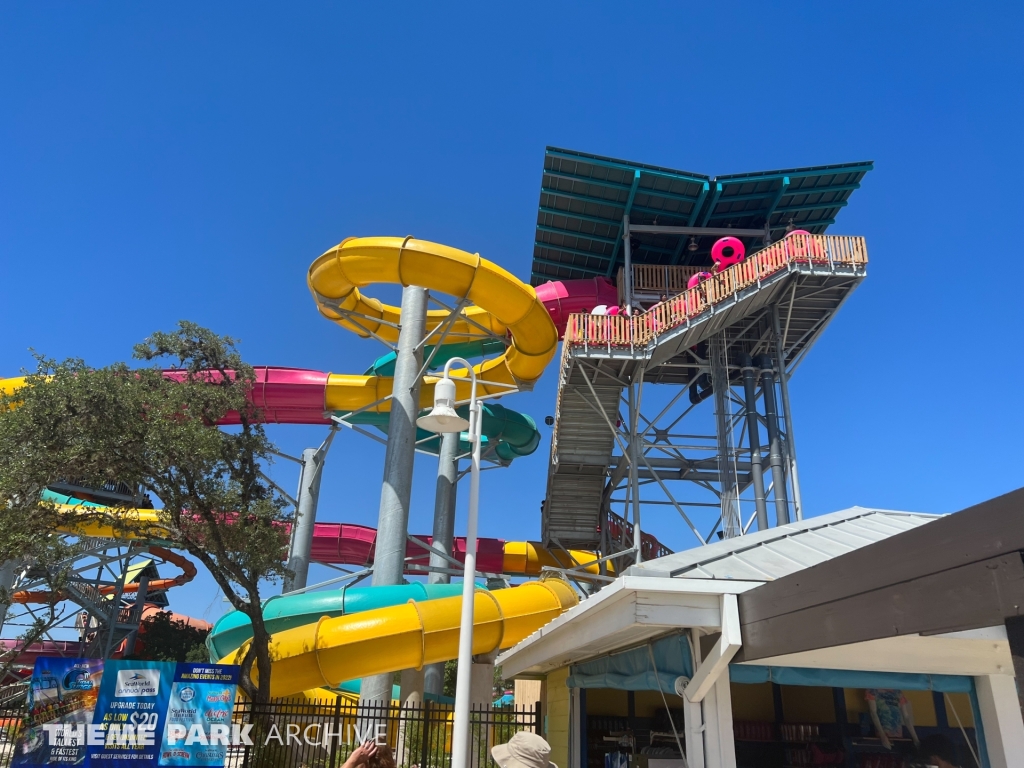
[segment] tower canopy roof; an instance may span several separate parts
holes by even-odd
[[[531,274],[534,285],[550,280],[605,276],[613,278],[624,260],[622,241],[623,216],[628,213],[631,225],[648,225],[769,230],[772,241],[780,239],[788,227],[823,234],[873,165],[871,161],[727,175],[715,177],[552,147],[546,148]],[[631,257],[636,264],[683,265],[710,265],[710,247],[720,235],[695,236],[696,250],[691,250],[689,234],[631,233]],[[764,237],[740,236],[748,249],[762,244]]]

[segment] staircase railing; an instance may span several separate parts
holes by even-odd
[[[569,345],[644,346],[661,334],[684,323],[751,286],[793,265],[819,268],[825,273],[834,271],[837,266],[845,268],[863,266],[868,262],[865,238],[852,236],[811,235],[792,235],[753,254],[744,261],[714,275],[693,288],[683,290],[645,312],[633,316],[576,314],[569,317],[564,339]],[[659,271],[664,273],[665,267],[654,267],[647,278],[652,284]],[[665,278],[666,288],[678,277]],[[693,268],[681,268],[690,272]]]

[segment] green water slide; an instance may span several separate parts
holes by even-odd
[[[483,422],[481,426],[483,441],[482,449],[485,455],[490,452],[501,461],[509,462],[518,457],[532,454],[539,446],[541,435],[533,419],[529,416],[496,403],[483,403]],[[431,361],[431,371],[440,368],[449,360],[458,357],[469,359],[505,351],[505,343],[499,339],[486,339],[446,344],[439,348]],[[386,434],[390,414],[362,412],[353,416],[337,413],[353,423],[373,426]],[[394,376],[396,353],[392,352],[377,359],[365,375]],[[421,430],[417,430],[418,449],[437,454],[441,440],[436,434]],[[459,452],[467,452],[471,449],[465,432],[461,436]],[[455,410],[464,418],[468,418],[468,406],[461,406]],[[424,355],[429,358],[435,348],[431,346],[425,346]]]

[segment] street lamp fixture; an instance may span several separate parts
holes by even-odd
[[[469,734],[476,566],[478,525],[479,485],[481,457],[482,404],[476,399],[477,381],[475,372],[470,364],[462,358],[452,358],[446,362],[442,378],[435,384],[433,408],[430,413],[418,419],[416,424],[422,429],[437,433],[463,432],[468,429],[468,438],[472,448],[471,459],[470,488],[457,670],[451,768],[468,768],[469,748]],[[465,366],[469,373],[471,385],[468,422],[455,412],[456,387],[449,375],[450,366],[456,362]]]

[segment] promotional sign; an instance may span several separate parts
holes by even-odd
[[[92,722],[104,666],[104,660],[87,659],[37,658],[27,696],[28,710],[25,727],[16,745],[11,766],[82,765],[86,759],[87,747],[86,730]]]
[[[177,664],[159,754],[159,766],[222,766],[226,758],[239,673],[238,666],[192,663]]]
[[[137,766],[157,766],[159,735],[162,731],[173,679],[178,665],[174,662],[107,660],[105,665],[92,723],[103,729],[103,741],[99,744],[90,744],[88,750],[90,766],[114,765],[116,761],[130,761]]]
[[[239,673],[236,665],[115,660],[37,658],[28,695],[27,723],[17,743],[11,767],[62,765],[92,767],[120,765],[126,761],[135,766],[223,766],[232,734],[232,715]]]

